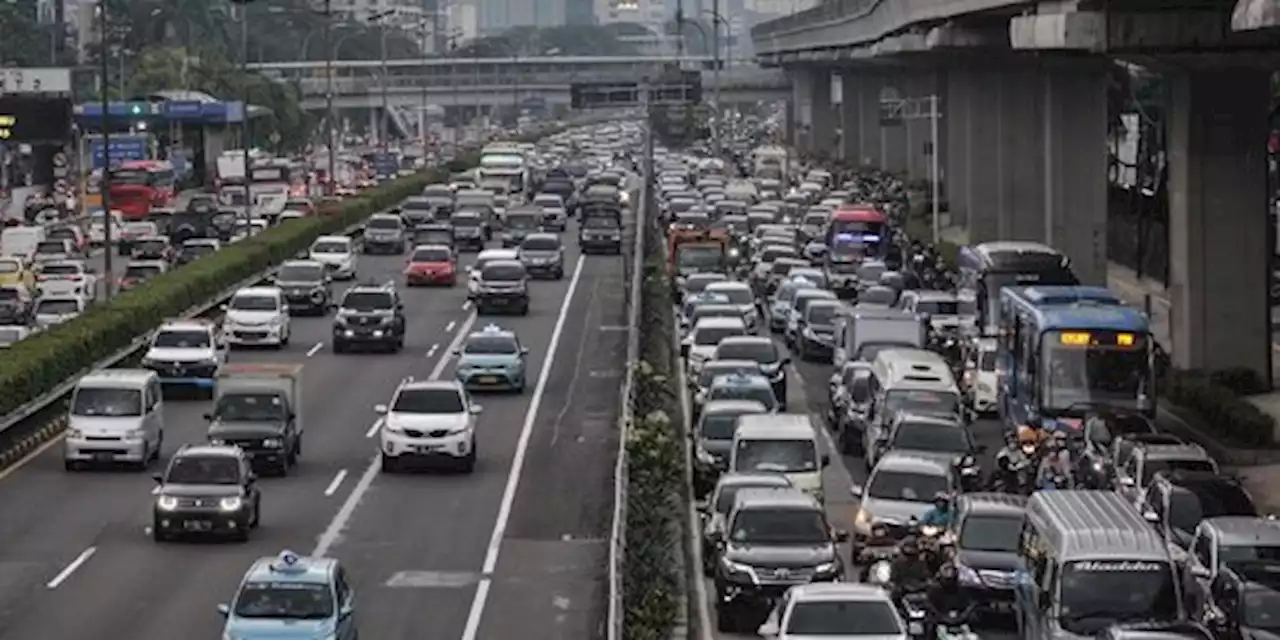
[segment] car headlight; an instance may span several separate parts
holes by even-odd
[[[125,432],[125,440],[136,440],[144,438],[146,434],[144,430],[140,429],[135,429]]]
[[[67,428],[66,431],[66,437],[74,439],[83,437],[83,433],[78,429],[72,428]]]
[[[712,454],[701,447],[696,447],[696,455],[699,461],[705,464],[711,465],[716,463],[716,458]]]
[[[968,566],[956,563],[957,575],[959,582],[966,585],[981,585],[981,580],[976,570]]]
[[[815,573],[820,574],[829,574],[839,572],[839,563],[834,561],[817,565],[814,569]]]
[[[263,441],[263,446],[267,448],[273,448],[271,449],[281,448],[285,445],[282,439],[275,438],[271,438]]]
[[[817,340],[818,337],[815,331],[811,327],[806,327],[802,332],[804,337],[813,340]]]
[[[160,510],[171,511],[177,508],[178,504],[178,498],[171,496],[160,496],[157,500],[157,506]]]
[[[224,440],[215,438],[211,438],[209,442],[214,446],[224,446],[228,443]]]
[[[232,512],[240,510],[243,505],[243,499],[238,496],[233,496],[231,497],[225,497],[221,499],[219,505],[221,511],[228,512]]]

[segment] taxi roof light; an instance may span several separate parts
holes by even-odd
[[[307,569],[302,558],[294,552],[287,550],[283,550],[269,568],[273,571],[287,573],[304,573]]]

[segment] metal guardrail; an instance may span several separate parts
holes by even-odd
[[[493,91],[512,90],[529,90],[588,82],[621,82],[635,79],[635,74],[558,72],[529,74],[475,74],[409,76],[391,75],[386,83],[381,77],[347,78],[336,78],[331,82],[334,94],[368,94],[380,92],[385,85],[391,91],[414,90],[456,90],[462,88],[488,89]],[[723,71],[718,78],[722,89],[748,88],[782,88],[790,86],[790,80],[781,72],[759,69]],[[329,88],[328,80],[321,78],[292,79],[305,96],[324,95]],[[710,72],[704,72],[704,86],[710,86],[715,80]]]

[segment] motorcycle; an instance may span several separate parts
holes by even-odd
[[[908,624],[908,635],[919,640],[978,640],[978,636],[971,629],[968,622],[976,607],[977,602],[970,602],[963,610],[949,611],[933,611],[927,593],[917,592],[903,595],[901,606]]]
[[[978,636],[971,629],[968,622],[976,606],[976,602],[970,602],[963,610],[955,611],[934,612],[935,621],[934,626],[936,640],[977,640]]]

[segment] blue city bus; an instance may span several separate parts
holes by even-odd
[[[1153,341],[1147,317],[1141,311],[1125,305],[1113,293],[1101,287],[1053,286],[1049,287],[1006,287],[1001,291],[998,342],[999,409],[1004,420],[1012,426],[1027,424],[1050,429],[1076,425],[1092,408],[1112,408],[1142,414],[1154,419],[1156,407]]]
[[[1023,287],[1057,285],[1078,285],[1079,281],[1070,268],[1070,261],[1064,254],[1044,244],[1024,241],[997,241],[962,247],[957,255],[957,266],[961,289],[972,291],[977,303],[979,327],[983,336],[992,336],[996,334],[999,316],[1000,292],[1006,287]]]

